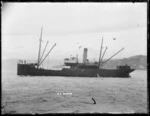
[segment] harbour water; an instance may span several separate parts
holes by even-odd
[[[68,78],[70,77],[49,77],[41,76],[37,77],[21,76],[17,76],[16,69],[11,70],[9,69],[7,70],[2,70],[2,101],[3,113],[21,114],[36,113],[42,114],[45,113],[147,113],[147,71],[143,71],[137,70],[131,73],[131,78],[89,78],[77,77],[79,78],[74,77]],[[92,98],[94,98],[96,102],[94,105]]]

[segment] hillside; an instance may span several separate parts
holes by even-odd
[[[136,55],[138,56],[133,56],[128,58],[120,59],[111,60],[106,63],[103,67],[106,68],[115,68],[117,66],[122,65],[126,65],[126,64],[132,67],[133,68],[137,69],[138,70],[146,70],[147,68],[147,56],[141,55]]]

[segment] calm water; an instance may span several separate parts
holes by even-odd
[[[79,78],[71,77],[73,78],[63,77],[43,77],[45,76],[37,77],[21,77],[16,75],[16,70],[2,70],[2,103],[4,106],[3,112],[6,113],[96,113],[94,112],[103,113],[113,112],[128,113],[134,113],[132,112],[141,113],[147,113],[147,71],[135,71],[131,73],[132,78],[102,78],[104,79],[98,78]],[[58,95],[59,92],[64,93],[72,93],[68,95]],[[92,98],[94,98],[97,104],[93,104]]]

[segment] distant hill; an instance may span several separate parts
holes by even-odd
[[[147,56],[141,55],[135,55],[137,56],[128,57],[130,58],[117,59],[108,61],[103,67],[106,68],[116,68],[116,66],[122,65],[126,65],[126,64],[132,67],[133,68],[134,68],[138,70],[146,70],[147,68]]]

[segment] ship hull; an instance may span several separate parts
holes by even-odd
[[[17,64],[17,75],[32,76],[59,76],[76,77],[130,77],[129,73],[130,74],[133,70],[134,72],[134,69],[128,69],[124,70],[118,69],[83,69],[73,68],[69,69],[65,68],[61,70],[56,70],[40,69],[40,68],[38,69],[32,66],[25,64]]]

